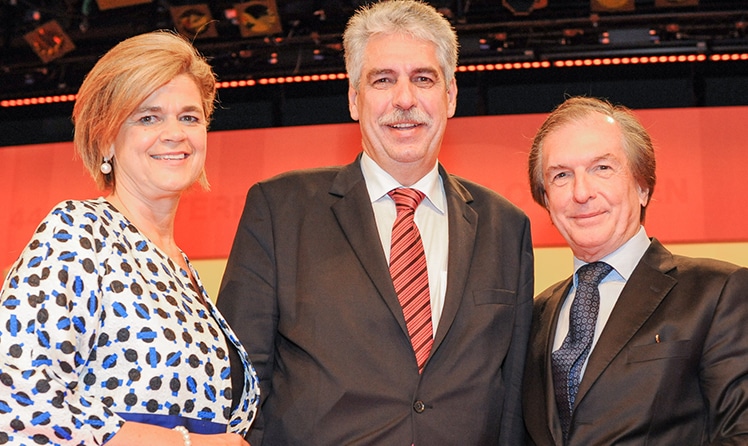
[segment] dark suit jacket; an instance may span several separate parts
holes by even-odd
[[[687,445],[748,444],[748,338],[746,327],[748,320],[748,269],[710,259],[695,259],[673,255],[654,239],[626,284],[591,355],[579,387],[568,444],[573,446],[614,445]],[[554,396],[550,358],[560,308],[572,283],[570,278],[549,288],[536,298],[524,386],[524,410],[526,426],[535,445],[562,445],[562,435]]]
[[[521,417],[521,383],[532,311],[533,263],[529,221],[521,211],[492,191],[441,172],[448,202],[449,238],[448,281],[444,307],[429,360],[420,376],[380,240],[367,190],[358,160],[348,166],[287,173],[255,185],[250,190],[219,293],[218,306],[244,344],[261,379],[261,414],[249,437],[251,445],[425,445],[518,445],[524,440],[524,429]]]

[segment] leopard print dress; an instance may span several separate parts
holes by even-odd
[[[105,443],[128,419],[168,427],[183,425],[193,432],[204,433],[233,432],[246,434],[259,404],[259,384],[246,352],[206,294],[195,271],[185,258],[201,290],[195,290],[187,273],[176,265],[103,198],[84,201],[66,201],[56,206],[41,223],[31,241],[8,274],[0,292],[0,444],[41,444],[88,445]],[[233,410],[229,348],[237,348],[245,371],[244,388],[237,408]]]

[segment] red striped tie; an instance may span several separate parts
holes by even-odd
[[[419,231],[414,221],[414,214],[416,208],[426,195],[416,189],[398,188],[388,192],[396,204],[397,214],[392,231],[390,258],[390,270],[396,292],[402,307],[420,373],[430,353],[433,340],[429,287],[426,259]]]

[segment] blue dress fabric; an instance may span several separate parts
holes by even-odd
[[[184,257],[200,289],[195,290],[187,272],[174,263],[103,198],[84,201],[69,200],[56,206],[40,224],[31,241],[7,275],[0,296],[0,444],[27,445],[51,444],[78,445],[104,444],[128,419],[168,427],[183,425],[198,433],[234,432],[244,435],[253,422],[259,401],[258,379],[243,347],[207,295],[195,270]],[[238,406],[233,410],[229,348],[237,348],[244,370],[245,383]]]

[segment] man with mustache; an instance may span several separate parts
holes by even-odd
[[[437,160],[447,121],[456,111],[457,36],[447,20],[427,4],[410,0],[393,0],[362,8],[352,17],[344,34],[350,112],[361,128],[363,153],[348,166],[291,172],[257,184],[250,189],[219,294],[218,305],[244,343],[261,380],[261,411],[249,438],[251,445],[520,445],[524,440],[520,393],[533,296],[533,257],[528,217],[501,196],[477,184],[448,174]]]

